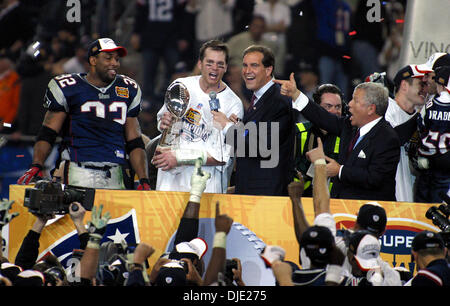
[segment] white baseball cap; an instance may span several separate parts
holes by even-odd
[[[349,241],[349,249],[353,252],[358,265],[360,269],[364,271],[368,271],[380,267],[378,263],[378,258],[380,253],[381,247],[380,243],[376,237],[371,234],[367,231],[358,231],[351,234]]]
[[[206,241],[201,238],[196,238],[188,242],[182,242],[177,244],[176,247],[176,251],[179,253],[191,253],[197,255],[197,256],[200,260],[206,252],[208,248]]]
[[[419,73],[426,73],[433,72],[437,67],[450,65],[450,54],[441,52],[436,52],[429,57],[426,63],[414,66]]]
[[[89,45],[87,53],[87,57],[94,56],[101,52],[108,52],[117,51],[119,56],[123,57],[127,55],[127,51],[124,47],[120,46],[119,46],[110,38],[101,38],[94,41]]]

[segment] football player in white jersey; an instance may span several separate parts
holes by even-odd
[[[388,108],[385,115],[386,119],[394,128],[404,123],[414,117],[424,104],[427,95],[425,83],[423,80],[424,73],[421,73],[416,70],[414,65],[407,65],[398,71],[394,78],[395,94],[395,99],[389,98]],[[400,150],[400,160],[396,174],[396,197],[397,201],[413,202],[413,186],[415,178],[411,172],[409,164],[408,150],[406,149],[409,145],[409,139],[406,143],[402,143]]]
[[[227,70],[228,58],[228,49],[226,44],[217,40],[212,40],[205,43],[200,49],[197,66],[201,73],[200,75],[176,79],[174,82],[181,82],[187,87],[190,97],[189,103],[186,113],[181,119],[181,127],[179,135],[169,149],[162,150],[157,148],[152,162],[158,169],[156,190],[175,191],[190,191],[190,178],[194,169],[193,165],[198,157],[202,159],[203,169],[211,174],[211,178],[206,185],[205,193],[226,193],[229,178],[232,168],[232,147],[225,143],[226,132],[233,123],[229,118],[243,118],[243,105],[240,99],[222,79]],[[171,124],[173,119],[165,104],[157,114],[159,131],[167,129]],[[216,92],[219,103],[218,111],[212,111],[210,107],[210,92]]]

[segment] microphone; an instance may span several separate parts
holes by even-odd
[[[217,93],[215,91],[211,91],[209,94],[210,99],[209,102],[210,107],[211,111],[218,111],[220,107],[219,99],[217,99]]]

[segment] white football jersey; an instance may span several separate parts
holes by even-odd
[[[413,186],[415,179],[410,170],[408,153],[405,149],[405,145],[400,146],[400,160],[397,168],[396,177],[396,200],[399,201],[413,202]],[[389,102],[387,110],[385,115],[385,119],[395,128],[395,127],[404,123],[413,117],[415,113],[411,115],[407,113],[402,109],[400,107],[394,99],[389,98]]]
[[[228,186],[229,176],[232,170],[232,147],[225,144],[225,135],[222,131],[214,126],[209,103],[210,97],[200,87],[199,82],[201,75],[176,79],[174,82],[181,82],[187,87],[190,95],[189,105],[186,112],[178,126],[180,129],[180,133],[172,146],[175,150],[177,147],[185,149],[205,149],[214,159],[227,163],[223,166],[202,166],[202,170],[211,173],[211,177],[208,182],[206,187],[205,192],[210,193],[225,193]],[[177,167],[168,171],[158,170],[156,190],[169,191],[190,191],[190,181],[194,166],[188,165]],[[219,112],[223,113],[228,117],[235,113],[239,118],[243,119],[243,105],[239,97],[228,87],[224,90],[216,94],[220,104]],[[163,114],[168,111],[165,105],[160,110],[157,115],[159,121]]]

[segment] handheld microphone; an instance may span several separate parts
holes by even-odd
[[[217,93],[215,91],[211,91],[209,94],[210,99],[209,103],[211,111],[218,111],[220,107],[219,99],[217,99]]]

